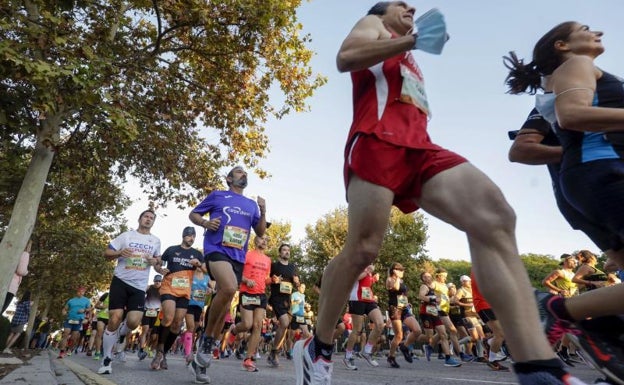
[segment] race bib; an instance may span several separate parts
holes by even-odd
[[[280,293],[285,294],[291,294],[292,292],[292,283],[288,282],[281,282],[280,285]]]
[[[434,316],[438,316],[438,310],[437,306],[433,305],[427,305],[425,309],[427,314]]]
[[[299,324],[305,324],[305,320],[304,316],[295,316],[295,322]]]
[[[190,286],[190,281],[188,277],[173,277],[171,286],[174,288],[189,288]]]
[[[81,323],[80,320],[68,320],[68,323],[74,325],[80,324]]]
[[[312,319],[308,318],[305,318],[305,322],[308,326],[312,326]]]
[[[206,292],[203,290],[194,290],[193,292],[192,290],[191,296],[193,300],[198,301],[200,302],[205,300]]]
[[[413,104],[429,117],[431,117],[431,113],[429,107],[425,90],[424,81],[420,79],[414,71],[404,64],[400,64],[400,71],[403,79],[402,84],[400,100],[401,102]]]
[[[126,259],[126,269],[135,270],[146,270],[148,266],[146,259],[145,259],[141,256],[135,256]]]
[[[145,316],[148,317],[156,317],[158,314],[158,309],[147,309],[145,312]]]
[[[261,298],[257,296],[248,296],[244,294],[243,294],[241,298],[241,302],[243,306],[251,306],[255,305],[256,306],[260,306],[261,304]]]
[[[404,295],[398,295],[397,298],[397,307],[401,308],[405,308],[408,304],[408,300],[406,296]]]
[[[225,225],[222,243],[224,247],[225,246],[239,249],[243,249],[248,237],[248,230],[238,227],[229,225]]]
[[[372,300],[374,299],[372,289],[369,287],[362,287],[361,290],[361,296],[363,300]]]

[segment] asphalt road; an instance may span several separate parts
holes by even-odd
[[[496,384],[505,385],[517,383],[514,373],[508,372],[495,372],[482,363],[465,363],[459,368],[444,367],[442,360],[433,357],[431,362],[422,359],[410,364],[400,358],[396,358],[402,368],[396,369],[388,367],[384,359],[379,358],[380,366],[376,368],[371,367],[363,360],[357,360],[358,371],[348,371],[342,363],[343,355],[335,355],[334,360],[334,372],[332,383],[336,385],[350,384],[365,385],[416,384],[429,385]],[[194,375],[186,368],[182,355],[168,355],[169,370],[154,371],[149,368],[150,358],[140,362],[135,354],[128,354],[126,363],[113,362],[113,375],[95,375],[100,363],[82,353],[65,358],[64,362],[88,384],[109,385],[168,385],[194,383]],[[233,357],[215,360],[208,371],[213,384],[236,385],[294,385],[294,368],[292,362],[282,358],[280,368],[270,368],[264,357],[258,361],[259,372],[249,373],[242,370],[242,362]],[[584,364],[578,364],[569,371],[590,385],[600,374]]]

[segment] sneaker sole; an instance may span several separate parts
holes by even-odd
[[[101,375],[106,374],[110,374],[108,375],[112,374],[112,368],[108,368],[110,369],[102,370],[98,369],[97,373]]]
[[[572,334],[567,334],[573,344],[578,348],[577,353],[582,359],[584,361],[597,371],[603,374],[608,377],[608,379],[620,385],[624,385],[624,380],[619,378],[614,374],[607,368],[601,365],[598,365],[596,361],[592,358],[591,354],[588,354],[582,346],[576,336]]]

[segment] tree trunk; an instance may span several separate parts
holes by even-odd
[[[34,293],[34,298],[32,303],[31,308],[24,339],[22,348],[26,349],[31,347],[29,346],[30,342],[30,336],[33,334],[32,331],[37,329],[38,325],[34,325],[35,318],[37,313],[41,295],[38,293]]]
[[[58,143],[60,122],[60,113],[41,121],[42,122],[37,134],[37,141],[31,161],[18,194],[12,211],[10,220],[4,236],[0,242],[0,298],[4,300],[10,282],[17,267],[21,255],[32,233],[36,220],[39,205],[45,184],[54,155],[54,145]]]

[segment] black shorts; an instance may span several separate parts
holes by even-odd
[[[411,307],[400,308],[396,306],[392,305],[389,305],[388,310],[389,315],[391,320],[396,321],[394,320],[399,320],[404,321],[406,318],[413,317],[413,314],[411,310]]]
[[[256,294],[240,293],[240,299],[239,306],[246,310],[253,311],[258,308],[266,309],[267,305],[267,298],[265,294]]]
[[[145,291],[136,288],[126,283],[120,279],[114,276],[111,282],[109,293],[109,310],[125,309],[127,312],[132,311],[144,311],[145,299]]]
[[[189,314],[193,315],[194,322],[197,324],[199,323],[203,309],[204,308],[199,306],[193,305],[189,305],[187,309],[187,314]]]
[[[92,332],[96,331],[97,329],[97,320],[95,320],[91,322],[91,328]]]
[[[478,314],[481,319],[484,323],[497,320],[496,316],[491,308],[489,308],[478,311]]]
[[[370,314],[374,310],[378,308],[377,302],[355,301],[348,301],[349,311],[351,314],[364,316]]]
[[[97,320],[98,322],[102,322],[105,326],[108,324],[108,318],[104,318],[98,317]]]
[[[282,315],[286,314],[290,314],[290,308],[291,304],[290,295],[277,294],[273,295],[269,298],[269,303],[273,309],[275,316],[279,319]]]
[[[173,295],[169,294],[164,294],[160,296],[161,303],[166,300],[170,300],[174,301],[176,305],[176,309],[187,309],[189,304],[189,299],[187,298],[181,297],[177,297]]]
[[[209,262],[220,262],[218,261],[229,262],[232,266],[232,268],[237,280],[238,286],[242,281],[242,276],[243,272],[244,264],[233,260],[228,256],[222,253],[217,252],[213,252],[205,256],[206,265],[208,270],[208,274],[210,275],[211,280],[214,280],[214,276],[210,272]]]
[[[143,315],[141,323],[141,326],[149,326],[147,327],[151,329],[153,328],[156,321],[158,319],[159,309],[147,309],[146,310]],[[152,316],[153,315],[147,316],[147,312],[151,310],[152,312],[155,310],[156,314]]]

